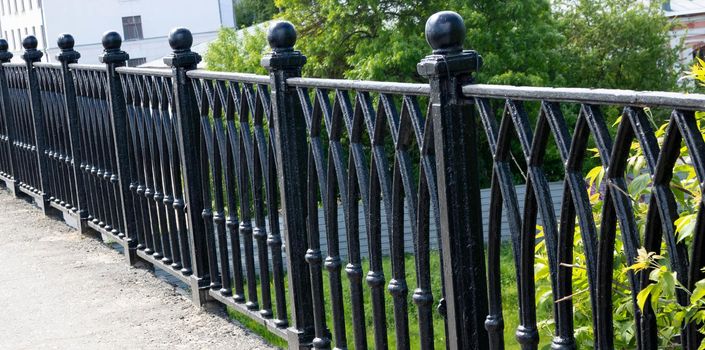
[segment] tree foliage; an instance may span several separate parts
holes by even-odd
[[[236,25],[239,27],[246,27],[265,21],[270,20],[277,10],[273,0],[234,0],[233,4],[235,15]]]
[[[669,90],[675,87],[677,51],[669,46],[668,30],[671,24],[663,15],[658,1],[646,3],[626,0],[480,0],[471,2],[458,0],[241,0],[236,8],[237,15],[254,19],[250,21],[237,20],[239,24],[263,21],[272,17],[289,20],[296,26],[299,33],[297,48],[309,57],[303,75],[316,77],[405,81],[423,81],[415,72],[415,64],[431,50],[423,37],[426,18],[441,9],[454,10],[464,17],[468,30],[465,47],[477,50],[483,57],[485,63],[478,77],[479,82],[503,84],[628,88],[646,90]],[[266,43],[263,32],[257,31],[242,36],[222,35],[211,47],[212,53],[206,58],[210,68],[253,72],[261,70],[247,62],[257,62],[267,47],[256,47],[254,43]],[[236,55],[254,57],[237,59]]]
[[[660,1],[647,2],[628,0],[560,0],[556,6],[559,10],[558,15],[558,25],[566,40],[562,45],[563,55],[562,63],[567,81],[574,85],[604,88],[622,88],[644,90],[670,90],[675,88],[676,79],[680,73],[675,69],[678,58],[678,48],[670,48],[669,30],[674,23],[663,15]]]

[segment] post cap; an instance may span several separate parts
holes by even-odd
[[[5,63],[5,62],[9,62],[13,56],[12,52],[8,52],[9,46],[9,45],[6,39],[0,39],[0,62]]]
[[[189,29],[181,27],[178,27],[171,30],[168,37],[169,44],[173,50],[173,53],[163,58],[164,63],[168,66],[174,68],[181,68],[189,70],[196,69],[198,64],[202,59],[198,53],[190,51],[193,43],[193,36]]]
[[[193,38],[192,34],[188,28],[179,27],[171,30],[169,34],[168,40],[169,44],[174,51],[184,52],[190,50],[192,46],[193,42]]]
[[[22,59],[29,63],[30,62],[35,62],[40,61],[43,55],[41,51],[37,50],[38,45],[38,41],[36,37],[31,35],[25,38],[22,42],[23,47],[25,48],[25,52],[21,55]]]
[[[127,60],[129,59],[129,55],[125,52],[121,50],[122,39],[119,33],[115,31],[108,31],[103,34],[102,39],[102,44],[104,48],[104,53],[99,56],[99,62],[107,64],[115,64],[119,66],[124,65]]]
[[[292,51],[297,39],[297,33],[292,23],[285,21],[276,21],[269,26],[267,33],[267,39],[271,48],[276,52],[288,51]]]
[[[61,33],[57,39],[57,45],[61,50],[56,56],[57,60],[61,62],[70,63],[76,63],[80,57],[80,54],[74,50],[75,41],[72,35],[67,33]]]
[[[432,15],[427,21],[425,27],[425,34],[427,42],[433,49],[433,54],[443,54],[456,53],[462,51],[462,47],[466,34],[466,29],[463,18],[455,12],[451,11],[442,11]]]
[[[67,33],[63,33],[61,34],[60,34],[57,40],[57,44],[59,48],[63,51],[72,51],[75,44],[75,41],[72,35]]]
[[[22,44],[26,51],[27,50],[36,50],[38,46],[38,41],[36,37],[32,35],[28,35],[23,41]]]
[[[115,50],[119,50],[121,48],[122,40],[120,34],[115,31],[108,31],[103,34],[102,39],[102,44],[105,51]]]

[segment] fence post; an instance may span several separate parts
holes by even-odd
[[[99,57],[100,62],[106,64],[107,84],[106,89],[113,133],[114,149],[117,162],[117,179],[120,196],[121,210],[125,227],[123,228],[126,242],[125,256],[129,265],[133,265],[137,262],[136,247],[137,246],[135,212],[130,189],[130,165],[128,123],[125,99],[122,84],[115,68],[124,66],[129,57],[127,53],[121,50],[122,39],[116,31],[103,33],[102,42],[105,51]]]
[[[8,52],[9,45],[5,39],[0,39],[0,112],[4,121],[7,150],[7,155],[8,169],[4,169],[10,173],[6,173],[5,185],[15,197],[19,195],[17,187],[19,180],[16,161],[12,143],[15,141],[14,134],[15,130],[14,121],[14,117],[10,115],[11,111],[9,104],[10,102],[8,86],[5,70],[2,64],[10,62],[13,56],[12,52]]]
[[[25,50],[21,58],[26,62],[28,90],[30,101],[30,107],[32,115],[38,166],[37,168],[39,181],[41,188],[35,189],[41,197],[41,204],[37,200],[37,205],[41,208],[45,215],[48,214],[50,206],[48,205],[49,191],[49,175],[48,171],[47,138],[44,113],[41,101],[40,91],[37,73],[34,69],[34,63],[40,61],[44,54],[37,49],[38,43],[36,37],[30,35],[23,40],[22,44]]]
[[[439,192],[442,256],[445,290],[447,342],[448,349],[488,349],[488,335],[483,325],[487,312],[487,294],[478,174],[476,133],[478,128],[472,102],[462,98],[461,86],[472,81],[472,73],[477,71],[481,64],[481,57],[474,51],[461,49],[466,31],[463,20],[456,12],[444,11],[435,14],[428,19],[425,30],[426,38],[433,50],[433,54],[424,58],[417,66],[418,74],[428,78],[431,86],[430,104],[435,144],[437,179]]]
[[[206,230],[202,215],[204,204],[202,194],[203,169],[200,167],[202,154],[202,137],[199,112],[192,80],[187,75],[188,71],[196,69],[201,59],[200,54],[190,51],[193,40],[191,32],[185,28],[174,28],[169,35],[169,43],[174,53],[164,58],[164,63],[174,71],[174,95],[176,114],[176,129],[182,169],[184,192],[184,199],[186,203],[186,217],[189,230],[188,234],[192,264],[191,286],[193,302],[201,307],[209,300],[208,292],[211,279],[207,257],[206,244]]]
[[[86,222],[88,215],[86,208],[86,192],[80,167],[83,160],[81,151],[80,124],[78,113],[75,85],[72,73],[69,68],[69,64],[77,63],[81,54],[73,49],[75,42],[73,37],[69,34],[61,34],[57,41],[57,45],[62,51],[56,55],[56,59],[61,63],[62,79],[66,115],[68,120],[68,132],[70,144],[72,175],[76,190],[76,203],[74,203],[77,210],[78,222],[79,229],[82,233],[86,228]]]
[[[301,76],[301,69],[306,61],[306,56],[293,49],[297,35],[292,23],[281,21],[272,24],[268,29],[267,38],[272,51],[263,58],[261,64],[270,72],[272,109],[275,144],[276,161],[283,216],[283,225],[286,242],[286,252],[289,288],[293,324],[288,330],[289,349],[309,349],[314,336],[313,325],[313,310],[309,266],[305,259],[307,248],[307,216],[305,198],[306,188],[306,168],[307,144],[306,127],[299,99],[295,89],[287,85],[287,78]]]

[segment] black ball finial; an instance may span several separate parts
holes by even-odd
[[[57,40],[57,44],[59,48],[63,51],[68,51],[73,50],[74,44],[75,46],[75,41],[72,35],[67,33],[63,33],[61,34],[60,34]]]
[[[114,31],[108,31],[103,34],[102,39],[102,44],[105,50],[119,50],[121,46],[122,42],[122,38],[121,38],[120,34]]]
[[[193,37],[191,32],[186,28],[181,27],[172,29],[170,33],[168,38],[169,44],[174,51],[179,51],[181,52],[190,50],[193,43]]]
[[[466,34],[466,29],[463,18],[455,12],[451,11],[443,11],[434,14],[426,21],[425,32],[426,40],[433,49],[434,54],[443,54],[454,53],[462,51],[462,47]]]
[[[36,37],[32,35],[30,35],[25,38],[22,43],[23,47],[27,50],[36,50],[38,45],[38,41]]]
[[[0,51],[7,51],[9,49],[9,45],[6,39],[0,39]]]
[[[292,50],[296,42],[297,37],[297,33],[292,23],[285,21],[276,21],[269,26],[267,34],[267,39],[271,48],[275,51],[287,51]]]

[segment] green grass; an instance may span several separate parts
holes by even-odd
[[[504,325],[504,337],[506,349],[520,349],[514,335],[519,322],[518,305],[518,293],[513,259],[510,246],[506,244],[502,246],[500,261]],[[407,284],[409,286],[408,303],[409,333],[412,349],[419,349],[419,331],[416,307],[411,298],[416,285],[415,267],[414,256],[408,255],[405,261]],[[286,342],[269,331],[262,325],[237,311],[229,309],[228,313],[235,319],[273,345],[286,349]],[[354,349],[352,320],[351,311],[350,287],[344,271],[341,271],[344,302],[346,334],[349,349]],[[363,281],[365,315],[368,347],[374,348],[374,330],[372,305],[369,288]],[[440,257],[437,252],[432,252],[431,258],[432,288],[434,299],[434,310],[441,295]],[[385,292],[387,331],[387,338],[390,350],[395,348],[395,324],[393,314],[393,305],[391,296]],[[444,321],[440,314],[434,311],[433,315],[434,342],[437,349],[445,349]],[[332,333],[333,325],[331,309],[331,297],[328,272],[324,271],[323,276],[324,294],[328,327]],[[391,262],[390,258],[384,258],[383,265],[386,280],[389,280],[391,273]],[[542,334],[539,349],[550,343],[550,337]],[[550,317],[550,310],[539,310],[539,320]],[[362,268],[365,273],[369,270],[369,263],[364,259]],[[262,294],[258,283],[258,295]],[[276,309],[275,299],[272,308]]]

